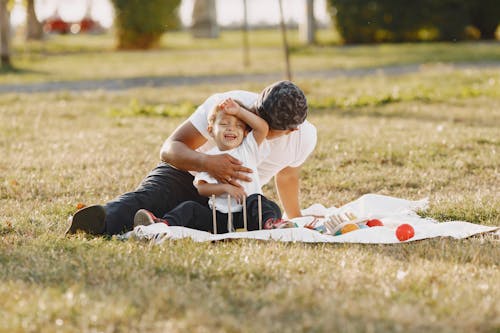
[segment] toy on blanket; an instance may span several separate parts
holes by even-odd
[[[395,233],[399,241],[405,241],[414,237],[415,233],[414,229],[411,225],[407,224],[402,224],[398,226]]]
[[[316,217],[311,221],[303,225],[303,227],[317,231],[321,233],[337,236],[368,227],[383,226],[384,224],[379,219],[358,219],[357,216],[350,212],[346,212],[345,214],[334,214],[321,219]],[[298,227],[297,223],[280,219],[275,221],[271,221],[271,223],[276,222],[271,226],[267,225],[267,220],[265,226],[262,225],[262,208],[261,197],[258,195],[258,220],[259,230],[265,229],[288,228]],[[228,213],[227,226],[228,232],[241,231],[248,231],[247,224],[246,199],[245,197],[243,201],[243,220],[244,224],[243,228],[235,229],[233,223],[231,208],[231,198],[228,194],[227,199]],[[213,233],[217,234],[216,212],[215,201],[215,195],[212,195]],[[413,237],[413,235],[408,238],[407,239]]]
[[[324,222],[324,225],[326,230],[326,234],[334,235],[335,236],[348,233],[353,231],[358,230],[366,226],[366,219],[359,219],[352,213],[348,212],[344,214],[339,214],[328,216]]]
[[[368,227],[383,226],[385,225],[378,219],[371,219],[367,221],[366,224]]]
[[[243,210],[242,208],[243,216],[243,220],[244,226],[235,230],[232,218],[231,207],[231,197],[228,193],[227,200],[228,215],[227,222],[227,226],[228,232],[236,232],[234,231],[241,232],[248,231],[247,219],[246,202],[246,197],[243,198]],[[215,200],[215,196],[213,193],[211,197],[213,203],[212,210],[213,233],[217,235],[216,209]],[[262,230],[262,204],[261,197],[259,194],[258,199],[258,220],[259,230]]]
[[[348,223],[340,230],[341,234],[346,234],[346,233],[360,229],[360,228],[357,224],[349,223]]]

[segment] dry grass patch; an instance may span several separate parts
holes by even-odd
[[[212,92],[234,88],[227,86],[198,86],[160,89],[138,89],[119,93],[91,92],[0,96],[0,293],[0,332],[152,331],[299,332],[303,331],[384,332],[497,332],[500,326],[499,247],[498,237],[486,235],[464,240],[434,239],[392,246],[373,246],[338,244],[286,244],[249,241],[220,242],[212,244],[185,241],[169,242],[161,246],[99,238],[63,237],[67,216],[75,210],[78,203],[101,203],[135,187],[157,161],[161,143],[184,118],[129,112],[132,101],[151,106],[196,105]],[[461,219],[488,225],[500,225],[498,186],[499,112],[500,96],[487,85],[500,74],[495,71],[466,74],[459,72],[441,72],[442,82],[466,88],[473,79],[486,93],[476,96],[457,94],[435,79],[411,75],[396,83],[408,98],[379,103],[332,104],[331,100],[347,100],[353,91],[358,91],[356,102],[392,92],[394,82],[370,77],[298,83],[307,88],[312,107],[309,119],[318,127],[319,145],[304,168],[301,195],[304,207],[315,202],[339,206],[369,192],[414,199],[429,196],[432,205],[426,215],[442,220]],[[412,98],[411,90],[422,85],[428,93],[414,92],[423,98]],[[237,88],[259,90],[261,85],[243,84]],[[277,198],[271,186],[264,187],[267,195]],[[374,94],[359,87],[372,87]]]

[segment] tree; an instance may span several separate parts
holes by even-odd
[[[249,45],[248,30],[248,15],[247,0],[243,0],[243,30],[242,34],[243,38],[243,63],[245,67],[249,67],[250,65]]]
[[[314,12],[314,0],[305,0],[305,19],[303,23],[299,25],[299,31],[301,40],[307,44],[310,45],[315,43],[315,32],[316,28]]]
[[[477,28],[478,28],[481,33],[481,39],[495,39],[495,33],[497,28],[500,23],[500,5],[497,0],[481,0],[483,1],[468,0],[467,2],[471,24]]]
[[[283,11],[283,7],[282,0],[278,0],[279,4],[280,18],[280,28],[282,36],[283,48],[285,58],[286,74],[286,79],[290,81],[292,81],[291,69],[290,65],[289,54],[289,48],[287,40],[286,28],[284,16]]]
[[[466,1],[477,1],[475,0],[425,0],[405,2],[398,0],[329,0],[330,5],[335,8],[335,22],[340,33],[346,43],[402,42],[422,40],[427,32],[433,36],[427,39],[455,41],[465,39],[465,29],[469,22],[469,17],[467,11]]]
[[[7,4],[9,0],[0,0],[0,64],[2,69],[8,69],[12,68],[10,57],[10,13]]]
[[[26,39],[31,40],[41,40],[43,37],[43,27],[36,15],[35,8],[34,4],[35,0],[27,0],[26,2],[27,14],[26,25],[27,23]]]
[[[219,30],[217,22],[216,0],[195,0],[193,5],[192,20],[192,25],[191,29],[194,37],[197,38],[219,38]]]
[[[117,38],[117,47],[120,49],[149,49],[157,46],[163,33],[168,29],[173,29],[178,27],[179,21],[177,13],[177,9],[181,0],[112,0],[115,11],[115,23]]]

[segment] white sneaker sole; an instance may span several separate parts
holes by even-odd
[[[150,215],[146,210],[142,209],[138,210],[140,211],[137,211],[134,217],[134,229],[136,226],[143,225],[145,226],[153,224],[154,222]]]

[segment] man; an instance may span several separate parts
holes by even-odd
[[[288,218],[301,217],[299,198],[300,168],[315,147],[317,139],[315,127],[305,120],[307,115],[307,101],[302,91],[290,81],[279,81],[265,88],[260,94],[244,91],[231,91],[211,96],[183,123],[169,136],[163,145],[160,154],[162,162],[146,177],[135,191],[123,194],[104,206],[96,205],[84,208],[76,212],[67,233],[72,234],[79,230],[96,235],[104,234],[111,235],[118,234],[132,229],[134,215],[140,209],[146,209],[158,216],[162,216],[184,201],[192,200],[207,205],[208,198],[199,195],[193,184],[193,172],[205,171],[221,182],[229,183],[240,187],[240,182],[250,180],[248,173],[252,171],[228,154],[208,155],[204,153],[215,145],[208,134],[208,113],[217,104],[228,98],[237,100],[264,119],[268,124],[270,129],[266,138],[270,147],[270,155],[257,167],[261,183],[266,185],[274,176],[278,195]]]

